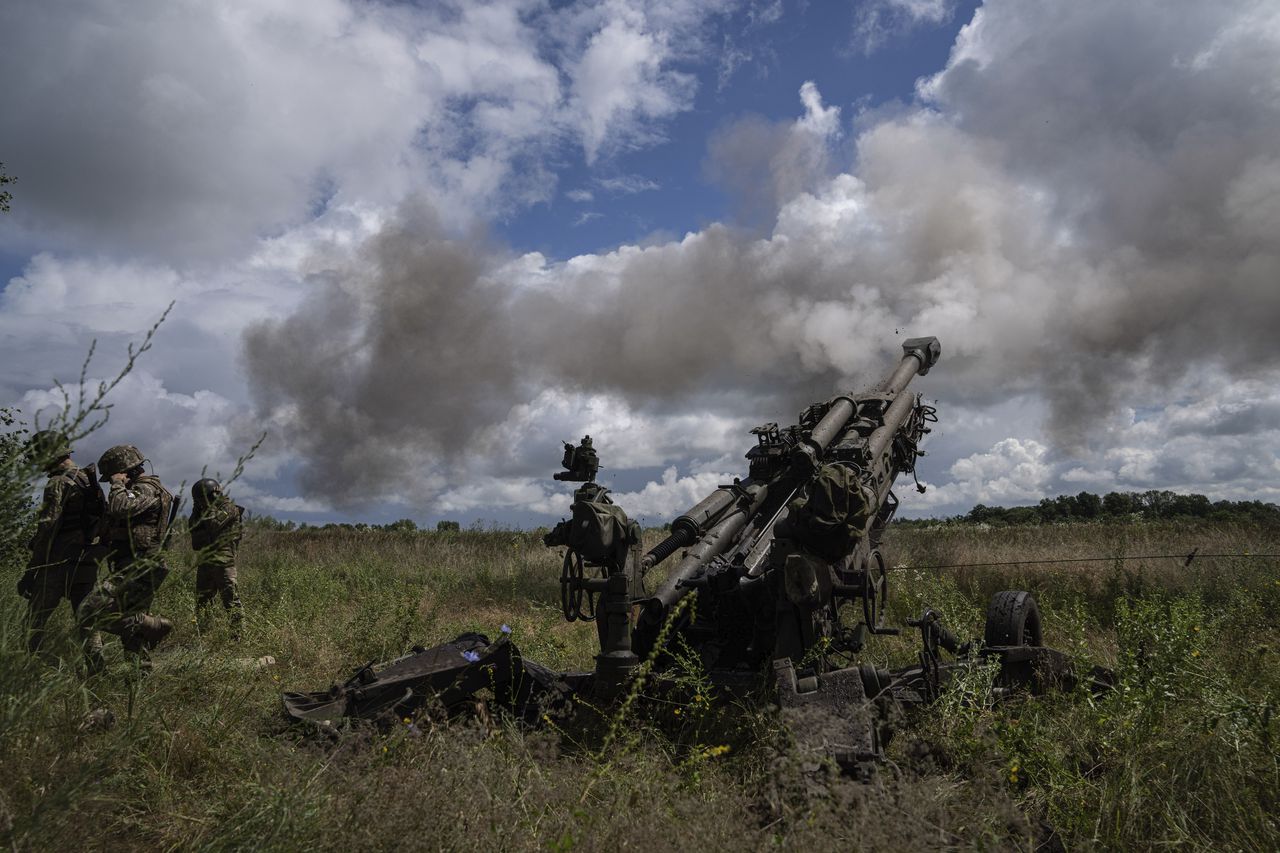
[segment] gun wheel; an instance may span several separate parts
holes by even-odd
[[[586,622],[595,621],[595,597],[586,592],[589,612],[582,612],[582,599],[585,591],[582,587],[582,579],[587,574],[580,553],[572,550],[564,552],[564,561],[561,567],[561,610],[564,614],[564,621],[570,622],[580,620]]]
[[[879,627],[882,621],[888,595],[887,574],[887,567],[883,556],[878,549],[870,553],[869,558],[864,567],[863,593],[862,598],[864,620],[869,629]]]
[[[987,609],[984,641],[986,646],[1042,646],[1042,629],[1040,613],[1034,597],[1027,591],[1006,590],[996,593],[992,598]]]

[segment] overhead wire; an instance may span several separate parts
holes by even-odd
[[[941,569],[1029,565],[1142,560],[1175,559],[1183,561],[1184,566],[1189,566],[1195,559],[1229,558],[1242,559],[1280,559],[1280,554],[1258,554],[1246,552],[1239,553],[1202,554],[1196,549],[1187,554],[1131,555],[1116,555],[1101,557],[1037,559],[928,565],[896,565],[892,569],[932,570]]]

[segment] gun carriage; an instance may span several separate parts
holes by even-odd
[[[893,489],[900,475],[914,475],[922,440],[936,421],[935,410],[907,388],[936,365],[941,351],[936,337],[906,340],[901,359],[881,381],[863,392],[839,394],[805,409],[793,425],[766,423],[752,430],[757,442],[747,453],[748,476],[720,486],[670,523],[670,535],[643,553],[640,528],[595,480],[600,463],[588,436],[578,448],[566,443],[560,479],[577,483],[571,515],[544,537],[547,546],[563,548],[560,603],[566,620],[595,622],[601,646],[593,672],[555,673],[522,659],[510,640],[468,635],[380,666],[366,665],[344,684],[321,694],[285,694],[285,708],[294,718],[321,721],[393,711],[398,715],[430,698],[461,708],[479,686],[491,685],[496,700],[529,721],[575,692],[608,703],[626,689],[641,661],[649,659],[656,690],[676,658],[672,650],[693,651],[710,680],[729,694],[771,694],[786,717],[805,717],[790,726],[797,740],[826,753],[846,772],[868,779],[887,742],[889,707],[933,702],[955,672],[985,661],[999,662],[998,690],[1070,685],[1072,676],[1066,655],[1042,646],[1039,612],[1029,592],[1001,591],[991,601],[983,640],[961,643],[929,608],[900,627],[885,624],[890,574],[882,537],[899,504]],[[858,658],[873,636],[898,634],[906,627],[920,632],[917,664],[889,671]]]

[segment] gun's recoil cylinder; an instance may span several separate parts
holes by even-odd
[[[856,410],[856,405],[851,397],[842,395],[835,398],[831,401],[828,411],[813,429],[808,437],[803,440],[794,452],[793,460],[796,464],[813,469],[817,467],[817,462],[833,439],[840,434]]]
[[[647,553],[642,560],[641,567],[642,575],[654,566],[662,562],[679,549],[692,543],[696,537],[687,529],[682,529],[671,534]]]

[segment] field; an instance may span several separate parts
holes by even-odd
[[[604,721],[617,740],[602,753],[600,733],[522,732],[498,719],[444,727],[424,718],[386,733],[358,730],[334,743],[305,736],[281,721],[281,689],[321,690],[359,665],[474,629],[494,635],[505,622],[526,656],[559,669],[590,666],[593,628],[564,623],[558,610],[558,555],[543,548],[536,533],[481,530],[444,533],[249,532],[242,547],[241,586],[248,613],[245,638],[235,643],[221,620],[203,637],[196,632],[190,553],[172,552],[173,572],[154,609],[180,623],[147,678],[134,678],[113,641],[108,673],[86,684],[77,673],[65,608],[54,627],[62,666],[29,659],[23,651],[22,608],[7,579],[0,617],[0,842],[15,849],[647,849],[1148,849],[1176,845],[1218,850],[1280,850],[1277,629],[1280,625],[1280,560],[1245,558],[1166,559],[928,569],[943,564],[1155,554],[1280,554],[1280,530],[1254,526],[1134,523],[987,529],[968,526],[892,530],[889,542],[896,621],[931,605],[963,636],[979,635],[986,599],[999,589],[1024,588],[1036,593],[1046,620],[1046,642],[1071,653],[1083,669],[1099,664],[1116,670],[1117,689],[1095,700],[1086,693],[990,704],[979,672],[932,709],[905,721],[877,784],[815,783],[787,761],[785,738],[768,710],[693,701],[684,706],[637,707]],[[903,637],[872,648],[878,663],[909,660],[913,645]],[[117,723],[106,730],[85,723],[88,711],[109,707]]]

